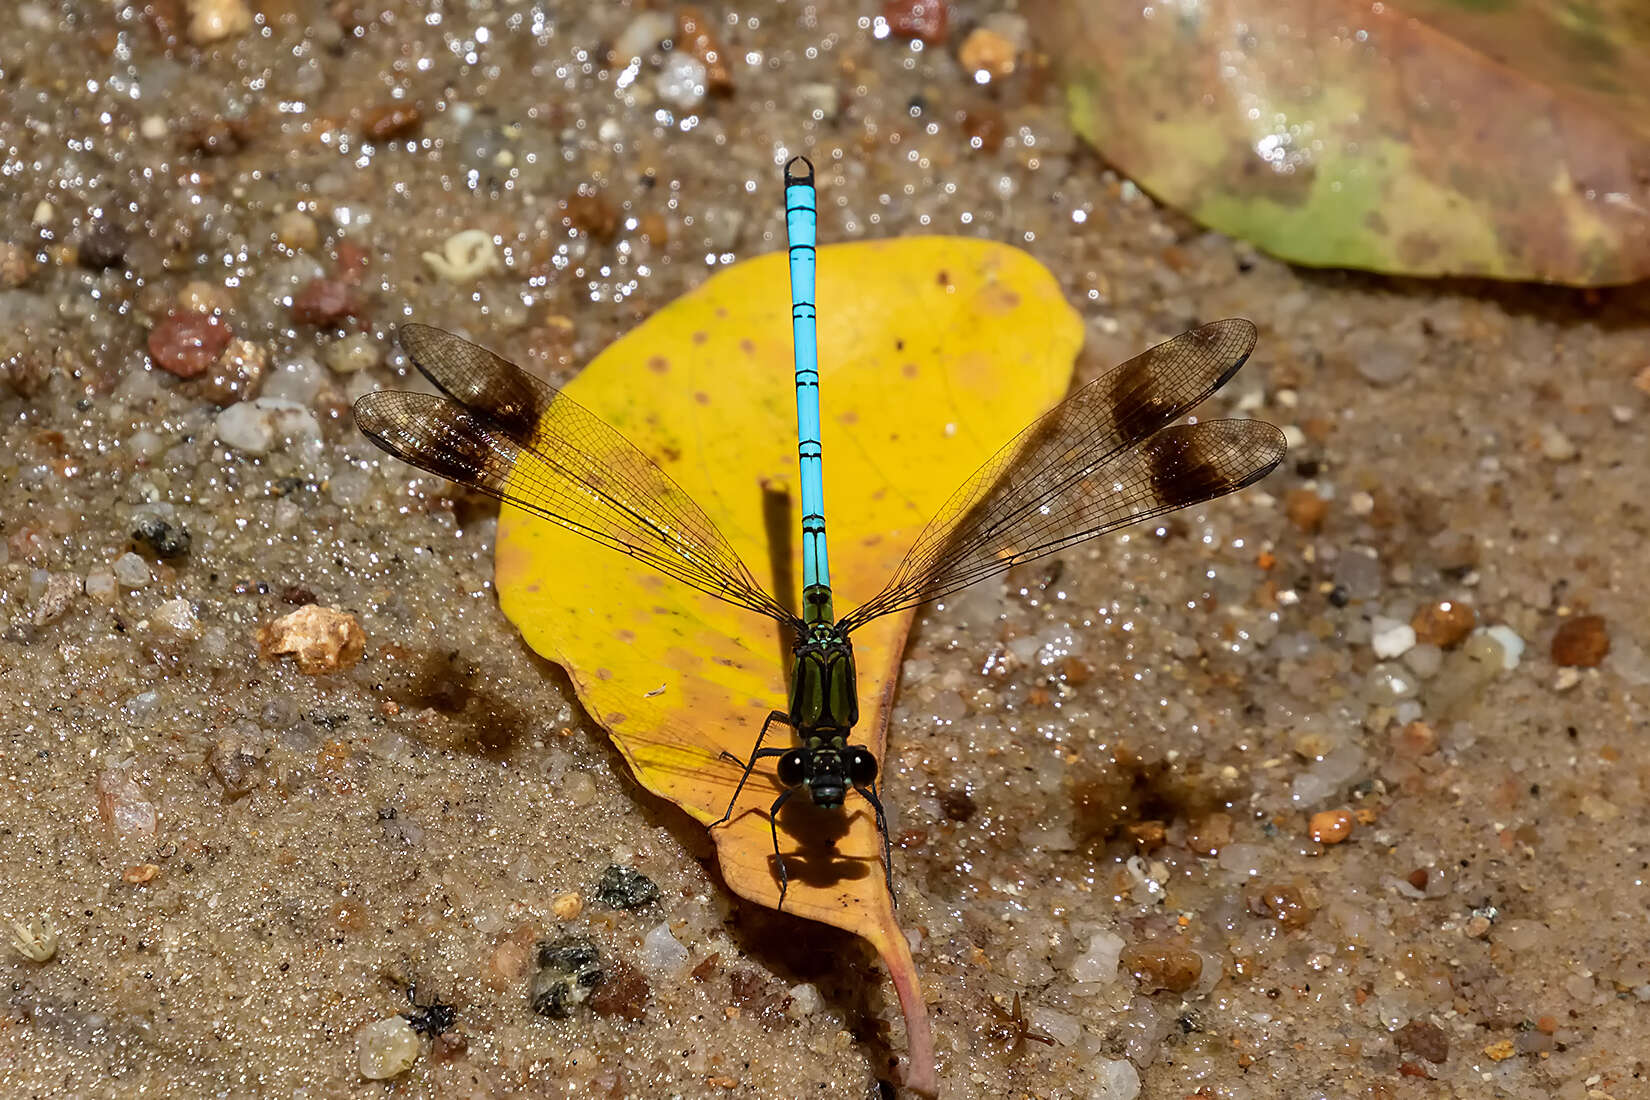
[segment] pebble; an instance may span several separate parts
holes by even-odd
[[[588,806],[596,799],[598,791],[595,782],[587,773],[580,771],[568,775],[563,782],[560,794],[571,806],[578,807]]]
[[[84,584],[84,589],[87,596],[101,603],[112,603],[118,594],[118,586],[113,572],[109,568],[97,567],[88,572]]]
[[[1291,522],[1304,533],[1310,534],[1315,533],[1321,528],[1328,511],[1329,501],[1311,490],[1303,488],[1293,488],[1285,494],[1285,512]]]
[[[262,345],[238,337],[231,340],[216,362],[196,383],[202,397],[215,404],[225,406],[256,397],[260,391],[269,361],[268,351]]]
[[[1474,608],[1460,601],[1444,600],[1424,605],[1416,610],[1410,622],[1418,642],[1437,646],[1441,648],[1449,648],[1461,642],[1477,626],[1477,617]]]
[[[645,970],[658,974],[668,974],[679,970],[688,960],[689,952],[673,935],[667,923],[661,922],[650,929],[644,936],[640,961]]]
[[[539,944],[537,951],[538,968],[529,984],[529,1006],[536,1013],[556,1018],[567,1018],[580,1005],[589,999],[591,992],[604,981],[599,951],[593,942],[583,937],[570,937]]]
[[[1347,600],[1371,601],[1380,595],[1382,588],[1382,568],[1379,558],[1367,548],[1351,547],[1342,552],[1335,564],[1334,580],[1337,589]]]
[[[824,999],[815,983],[803,982],[791,987],[788,991],[790,1002],[785,1011],[787,1015],[794,1019],[804,1019],[814,1016],[824,1009]]]
[[[1386,660],[1399,657],[1408,652],[1417,642],[1417,633],[1411,625],[1377,615],[1371,622],[1371,644],[1376,656],[1382,660]]]
[[[1014,43],[995,30],[982,25],[969,33],[958,50],[958,59],[965,71],[971,73],[977,83],[987,83],[991,80],[1004,78],[1014,73],[1017,51]]]
[[[159,865],[152,863],[144,863],[127,867],[122,874],[122,881],[128,885],[146,885],[153,881],[160,873]]]
[[[1233,840],[1233,820],[1229,814],[1216,812],[1194,821],[1187,835],[1186,844],[1189,849],[1201,855],[1215,856]]]
[[[596,889],[596,898],[602,904],[610,908],[630,910],[640,908],[657,900],[660,895],[659,887],[650,879],[634,869],[618,865],[609,865],[602,873]]]
[[[84,591],[84,583],[73,573],[50,573],[35,605],[32,617],[33,625],[42,626],[55,622],[66,614],[75,596]]]
[[[612,962],[601,985],[595,990],[589,1000],[591,1010],[602,1016],[614,1016],[633,1021],[643,1019],[651,991],[648,981],[636,968],[619,959]]]
[[[667,11],[647,11],[637,14],[613,42],[613,60],[622,67],[639,58],[644,58],[655,50],[661,42],[672,35],[676,28],[676,20]]]
[[[794,89],[802,112],[822,121],[834,121],[840,114],[842,109],[841,94],[835,85],[821,82],[808,82],[799,85]]]
[[[1343,745],[1330,752],[1317,762],[1295,777],[1291,785],[1291,797],[1297,806],[1306,807],[1325,801],[1360,778],[1365,770],[1363,754],[1355,746]]]
[[[1315,841],[1328,845],[1340,844],[1351,835],[1354,825],[1353,815],[1345,808],[1316,812],[1309,818],[1309,833]]]
[[[1246,887],[1244,893],[1246,905],[1252,914],[1272,919],[1287,928],[1301,928],[1310,924],[1317,911],[1316,906],[1309,902],[1300,886],[1292,883],[1255,883]]]
[[[76,258],[81,267],[94,271],[101,271],[125,266],[126,254],[130,244],[130,233],[122,227],[106,220],[98,219],[89,225],[79,244]]]
[[[1267,859],[1266,850],[1259,845],[1239,843],[1227,846],[1221,853],[1217,861],[1218,865],[1222,870],[1248,878],[1252,878],[1258,875]]]
[[[222,787],[226,800],[232,800],[243,796],[258,786],[263,774],[262,763],[252,748],[250,740],[244,731],[236,731],[218,740],[208,755],[208,765],[212,775]]]
[[[1091,936],[1086,950],[1075,958],[1068,968],[1068,972],[1074,981],[1086,983],[1110,983],[1116,980],[1121,953],[1126,945],[1122,938],[1110,931],[1100,931]]]
[[[1509,625],[1500,624],[1487,628],[1486,635],[1501,648],[1501,668],[1505,671],[1511,671],[1517,668],[1525,648],[1525,642]]]
[[[1427,697],[1429,708],[1440,718],[1457,717],[1477,701],[1484,687],[1498,675],[1504,664],[1504,652],[1500,644],[1483,630],[1474,632],[1463,645],[1448,654],[1437,674],[1429,684]]]
[[[283,400],[307,408],[314,403],[324,388],[330,384],[330,377],[325,367],[313,356],[300,354],[280,363],[267,375],[262,391],[263,398]]]
[[[357,1031],[357,1065],[361,1076],[370,1080],[388,1080],[408,1070],[418,1059],[421,1045],[417,1033],[405,1017],[398,1015],[368,1023]]]
[[[160,559],[169,560],[183,557],[189,553],[192,538],[186,528],[158,515],[151,514],[142,517],[135,522],[132,534],[133,539],[146,546]]]
[[[713,94],[725,93],[732,88],[732,74],[728,64],[731,54],[715,35],[715,23],[696,7],[685,6],[678,9],[674,40],[676,49],[685,50],[705,65],[707,90]]]
[[[943,44],[948,34],[950,19],[950,0],[886,0],[883,9],[883,16],[892,34],[900,38],[919,40],[926,45]]]
[[[151,621],[157,626],[178,638],[192,638],[198,636],[201,626],[190,601],[182,596],[160,603],[151,615]]]
[[[1509,920],[1500,925],[1497,934],[1497,942],[1509,950],[1519,953],[1538,950],[1544,950],[1556,946],[1551,928],[1541,922],[1526,920]]]
[[[584,911],[584,901],[582,895],[575,891],[562,893],[552,900],[551,907],[553,914],[560,920],[567,921],[575,919]]]
[[[288,211],[281,214],[276,222],[275,235],[278,242],[286,247],[295,251],[313,249],[318,246],[320,239],[319,227],[313,218],[301,211]]]
[[[1422,643],[1414,646],[1403,655],[1403,663],[1420,678],[1426,679],[1435,675],[1441,666],[1443,659],[1443,651],[1436,645]]]
[[[1393,737],[1393,748],[1398,755],[1413,759],[1432,754],[1437,751],[1439,741],[1438,735],[1433,727],[1424,721],[1416,720],[1408,723]]]
[[[1136,979],[1140,993],[1150,993],[1162,990],[1174,993],[1184,993],[1196,985],[1202,973],[1203,959],[1197,951],[1178,943],[1144,943],[1125,948],[1120,959],[1121,965]]]
[[[147,799],[142,789],[124,769],[110,768],[100,773],[96,781],[99,817],[120,836],[153,836],[158,830],[158,811],[154,803]]]
[[[1111,1060],[1103,1059],[1093,1065],[1092,1074],[1094,1083],[1088,1094],[1088,1100],[1136,1100],[1141,1090],[1141,1083],[1138,1071],[1127,1058]]]
[[[1033,1006],[1026,1015],[1032,1027],[1042,1032],[1056,1043],[1066,1047],[1073,1047],[1081,1040],[1083,1032],[1083,1021],[1077,1016],[1045,1006]]]
[[[150,565],[136,553],[128,552],[116,559],[112,566],[113,577],[122,586],[133,589],[140,589],[149,583],[151,575]]]
[[[9,242],[0,242],[0,290],[9,290],[18,288],[24,285],[32,275],[33,265],[32,255],[16,244]]]
[[[397,101],[375,107],[366,113],[362,128],[363,136],[374,141],[386,141],[409,136],[418,130],[423,120],[422,110],[413,102]]]
[[[349,612],[314,604],[302,607],[260,628],[256,636],[260,660],[270,661],[289,654],[296,659],[300,671],[311,676],[353,667],[363,657],[365,637],[355,617]]]
[[[1434,1064],[1441,1064],[1447,1060],[1449,1051],[1449,1036],[1442,1029],[1426,1021],[1412,1020],[1396,1033],[1395,1042],[1399,1051],[1411,1053]]]
[[[354,287],[342,280],[323,276],[312,279],[293,296],[290,315],[297,323],[325,327],[334,326],[346,319],[358,315],[362,308]]]
[[[614,203],[599,191],[589,191],[581,189],[560,202],[563,225],[596,241],[605,242],[612,240],[618,228],[620,211]]]
[[[151,690],[141,692],[126,700],[122,706],[123,713],[128,723],[136,728],[148,728],[155,724],[160,714],[160,698],[158,692]]]
[[[1402,381],[1409,375],[1417,359],[1411,350],[1388,342],[1376,341],[1353,357],[1353,362],[1358,374],[1376,386],[1390,386]]]
[[[1553,462],[1567,462],[1576,458],[1578,454],[1576,444],[1555,425],[1545,425],[1541,430],[1540,444],[1543,457]]]
[[[279,440],[320,438],[320,426],[313,413],[299,402],[277,397],[261,397],[231,405],[220,412],[214,423],[215,438],[227,447],[249,457],[258,457],[268,454]]]
[[[55,955],[58,945],[58,936],[49,915],[36,915],[26,921],[18,920],[11,923],[12,936],[11,941],[13,950],[22,957],[32,962],[41,963],[47,962]]]
[[[338,374],[352,374],[378,365],[382,358],[378,343],[367,333],[353,333],[328,345],[324,350],[322,356],[329,369]]]
[[[1560,693],[1570,690],[1577,686],[1581,681],[1583,674],[1579,669],[1572,667],[1561,667],[1554,678],[1553,691]]]
[[[666,58],[655,79],[655,91],[663,102],[684,111],[690,111],[702,105],[709,88],[709,77],[707,67],[703,61],[689,53],[672,51]]]
[[[1589,668],[1598,666],[1610,650],[1610,639],[1605,620],[1601,615],[1590,614],[1571,617],[1563,621],[1553,636],[1550,653],[1553,663],[1563,668]]]
[[[191,378],[203,373],[217,361],[230,343],[232,332],[218,315],[189,311],[173,311],[150,331],[147,342],[149,354],[157,365],[178,377]]]
[[[191,280],[177,293],[176,306],[185,313],[227,313],[233,303],[225,289],[218,285],[202,280]]]

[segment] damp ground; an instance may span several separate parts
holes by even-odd
[[[0,979],[0,1092],[7,1096],[866,1096],[899,1077],[904,1034],[891,989],[857,940],[736,902],[719,884],[703,830],[638,789],[555,668],[525,649],[493,600],[490,506],[380,458],[350,426],[348,401],[406,375],[389,336],[404,317],[467,330],[553,382],[721,265],[780,246],[776,165],[801,150],[820,166],[822,240],[954,232],[1023,246],[1057,274],[1087,325],[1080,379],[1200,321],[1241,314],[1260,326],[1261,346],[1223,405],[1286,426],[1293,449],[1284,469],[1243,495],[1018,570],[921,615],[904,664],[885,770],[900,904],[932,1013],[946,1097],[1636,1097],[1649,1095],[1650,971],[1643,948],[1650,897],[1645,455],[1650,437],[1650,294],[1399,281],[1289,269],[1159,207],[1077,144],[1012,11],[959,3],[945,40],[920,49],[852,2],[673,9],[584,4],[157,1],[145,4],[19,3],[0,35],[0,473]],[[341,610],[359,633],[359,663],[275,656],[262,629],[303,606]]]

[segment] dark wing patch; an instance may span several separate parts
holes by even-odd
[[[1209,324],[1151,348],[1079,390],[1019,434],[969,478],[922,531],[886,587],[843,620],[851,630],[879,616],[933,600],[1021,563],[1140,520],[1232,492],[1266,475],[1282,458],[1286,447],[1278,428],[1256,421],[1218,421],[1169,427],[1236,373],[1254,347],[1256,332],[1248,320],[1230,319]]]
[[[447,397],[386,390],[365,395],[354,404],[357,425],[379,447],[413,465],[515,505],[633,557],[698,590],[788,623],[795,618],[765,592],[709,517],[659,466],[610,426],[559,391],[498,356],[455,335],[423,325],[404,325],[399,336],[413,361]]]

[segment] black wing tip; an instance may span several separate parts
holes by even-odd
[[[450,335],[443,330],[433,326],[418,322],[408,321],[399,325],[396,330],[397,340],[405,349],[409,340],[415,343],[423,342],[440,335]]]
[[[407,321],[396,327],[396,341],[423,373],[429,374],[423,360],[433,355],[438,344],[443,341],[458,341],[466,343],[463,338],[438,327],[417,322]]]
[[[1270,475],[1286,458],[1288,451],[1287,436],[1281,429],[1267,421],[1251,420],[1246,422],[1255,426],[1254,431],[1261,437],[1255,449],[1256,453],[1260,453],[1263,449],[1270,448],[1272,452],[1271,457],[1265,460],[1234,487],[1234,492],[1249,487]]]
[[[1252,354],[1258,341],[1258,329],[1252,321],[1241,317],[1230,317],[1208,323],[1190,331],[1211,342],[1235,345],[1225,353],[1233,357],[1232,362],[1223,370],[1214,383],[1213,388],[1217,390],[1225,385],[1246,363]]]

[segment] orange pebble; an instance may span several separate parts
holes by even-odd
[[[1309,823],[1310,834],[1314,840],[1324,844],[1337,844],[1349,838],[1354,826],[1354,816],[1345,808],[1318,812],[1312,816]]]

